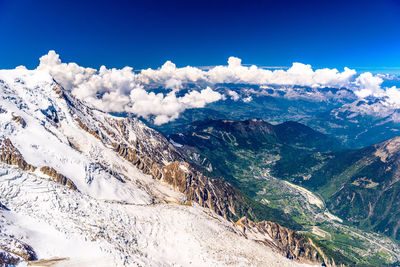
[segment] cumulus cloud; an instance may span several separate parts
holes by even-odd
[[[295,63],[287,70],[276,70],[272,71],[257,67],[255,65],[248,67],[242,65],[241,59],[234,57],[229,57],[227,66],[216,66],[207,71],[192,67],[177,68],[174,64],[168,61],[158,70],[148,69],[141,72],[139,76],[141,80],[145,83],[167,84],[168,81],[172,79],[181,81],[185,83],[205,82],[209,84],[224,83],[232,83],[255,84],[261,85],[266,84],[289,85],[298,85],[316,87],[340,87],[350,85],[357,72],[346,67],[342,73],[335,69],[318,69],[314,71],[311,66],[300,63]]]
[[[396,104],[398,109],[399,107],[400,109],[400,89],[394,86],[387,89],[386,88],[385,95],[387,96],[388,100],[389,103]]]
[[[106,112],[130,112],[148,119],[152,116],[155,124],[162,124],[178,118],[180,113],[189,108],[199,108],[203,107],[207,104],[217,101],[223,98],[221,94],[208,87],[202,90],[198,91],[193,90],[180,97],[176,97],[176,91],[182,89],[182,83],[186,78],[195,79],[197,71],[193,68],[185,68],[182,70],[177,70],[174,64],[170,62],[165,63],[159,71],[165,72],[165,79],[161,79],[156,82],[162,82],[165,89],[174,89],[168,93],[156,93],[145,90],[143,86],[143,78],[134,73],[132,67],[125,67],[122,69],[108,69],[102,65],[99,70],[81,67],[75,63],[62,63],[58,55],[53,50],[48,53],[40,58],[40,63],[37,69],[48,71],[54,78],[59,83],[77,97]],[[176,71],[178,75],[170,75]],[[152,73],[150,69],[146,72]]]
[[[174,79],[172,78],[168,80],[165,83],[165,88],[168,89],[172,89],[179,90],[183,88],[182,83],[182,81],[180,80]]]
[[[188,66],[181,68],[177,68],[175,64],[169,61],[167,61],[162,67],[156,70],[150,69],[142,70],[139,76],[140,81],[146,84],[152,84],[168,86],[168,84],[175,83],[172,81],[178,81],[181,83],[197,82],[200,81],[205,80],[205,73],[201,70],[197,68]]]
[[[192,91],[181,97],[177,97],[175,91],[172,91],[165,95],[162,93],[155,94],[154,92],[149,92],[141,88],[137,88],[131,91],[130,97],[132,104],[125,110],[135,114],[139,114],[147,119],[151,116],[155,116],[154,123],[158,125],[165,123],[178,118],[180,113],[189,108],[201,108],[208,104],[222,99],[222,95],[208,87],[200,91]]]
[[[240,97],[238,93],[234,91],[230,90],[228,90],[227,93],[233,101],[238,101]]]
[[[358,90],[355,91],[356,95],[357,95],[362,98],[375,94],[379,94],[383,92],[381,88],[381,84],[383,83],[383,79],[377,76],[373,76],[370,72],[365,72],[367,73],[363,73],[357,77],[355,83],[358,87]]]

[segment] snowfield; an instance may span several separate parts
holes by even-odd
[[[115,153],[111,147],[80,127],[77,119],[96,129],[96,121],[118,121],[119,119],[88,107],[79,101],[71,103],[60,97],[56,90],[58,85],[46,71],[12,70],[0,70],[0,139],[9,139],[22,155],[26,162],[36,167],[34,172],[24,171],[16,166],[0,163],[0,249],[9,238],[21,241],[32,247],[39,261],[29,263],[35,266],[277,266],[281,267],[299,265],[267,247],[243,236],[241,229],[207,209],[201,207],[196,204],[184,205],[185,196],[158,182]],[[50,167],[71,180],[78,187],[76,191],[57,183],[39,170],[45,166]],[[140,138],[148,129],[139,120],[128,129],[129,140],[133,142]],[[146,142],[159,146],[155,136]],[[26,261],[21,261],[20,266],[28,265]],[[118,136],[116,132],[107,134]],[[165,161],[171,160],[165,155]],[[166,154],[161,150],[160,155]]]

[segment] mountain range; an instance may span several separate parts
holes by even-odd
[[[313,265],[342,266],[395,266],[400,259],[399,239],[398,164],[400,142],[398,138],[362,148],[351,148],[342,140],[320,132],[298,122],[269,123],[261,119],[234,120],[224,119],[189,120],[181,127],[152,128],[140,119],[127,116],[115,116],[101,111],[78,99],[65,89],[47,71],[18,69],[0,70],[0,263],[7,266],[19,265],[52,266],[307,266]]]
[[[263,219],[273,218],[289,225],[294,224],[289,217],[275,209],[267,207],[265,213],[257,213],[258,205],[239,190],[221,179],[213,179],[206,176],[185,160],[184,156],[163,136],[137,119],[115,117],[95,109],[78,100],[65,90],[46,72],[17,69],[8,71],[0,71],[1,98],[0,104],[1,150],[1,176],[0,258],[3,264],[12,265],[23,262],[38,265],[54,264],[58,266],[77,265],[107,266],[114,265],[253,265],[290,266],[302,263],[313,264],[332,261],[305,235]]]

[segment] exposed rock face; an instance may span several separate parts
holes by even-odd
[[[77,188],[73,182],[69,179],[63,175],[57,172],[54,168],[45,166],[44,166],[40,168],[40,170],[41,172],[49,176],[55,181],[70,188],[70,189],[77,190]]]
[[[374,154],[376,156],[380,158],[381,162],[385,163],[387,162],[396,163],[400,156],[400,137],[396,137],[378,144],[374,145],[374,147],[376,150]]]
[[[88,128],[80,119],[76,118],[76,120],[80,127],[94,136],[98,139],[101,140],[101,139],[96,132],[92,131],[94,130]]]
[[[24,119],[20,116],[12,114],[13,120],[18,123],[23,127],[21,128],[25,128],[26,127],[26,123]]]
[[[203,175],[199,172],[195,170],[186,162],[177,160],[165,165],[161,163],[155,162],[150,158],[145,156],[139,157],[134,149],[130,148],[125,145],[118,144],[114,144],[114,150],[121,156],[133,164],[145,173],[152,175],[153,178],[159,181],[170,185],[176,190],[185,194],[188,201],[194,201],[203,207],[209,208],[218,214],[228,219],[234,219],[237,215],[235,210],[244,204],[244,200],[242,195],[232,186],[224,181],[211,179]],[[243,209],[247,207],[241,207]]]
[[[11,142],[11,140],[7,138],[8,139],[0,139],[0,161],[7,164],[12,165],[18,166],[20,168],[25,171],[35,171],[36,167],[35,167],[31,165],[26,162],[17,148],[15,148]]]
[[[150,170],[146,164],[145,166],[145,163],[146,159],[140,158],[137,154],[135,150],[126,146],[126,145],[115,143],[114,145],[113,143],[114,151],[116,152],[122,157],[129,161],[133,164],[140,170],[147,174],[150,174]]]
[[[55,83],[55,86],[54,84],[53,89],[60,98],[64,98],[64,91],[62,87],[57,83],[56,82],[57,81],[53,80]]]
[[[32,172],[36,170],[36,167],[27,163],[17,148],[14,147],[10,139],[0,139],[0,161],[7,164],[12,165],[18,166],[20,168],[25,171],[30,171]],[[63,175],[59,173],[54,169],[50,167],[44,166],[40,170],[45,174],[50,176],[53,180],[74,190],[77,190],[77,188],[73,182],[69,179]]]
[[[0,239],[0,263],[3,267],[3,263],[6,266],[15,265],[19,263],[21,259],[28,261],[37,260],[37,256],[32,247],[25,243],[14,238],[10,237],[5,237]]]
[[[213,180],[192,169],[186,162],[175,161],[162,168],[162,174],[160,180],[161,180],[171,185],[179,191],[184,193],[189,201],[194,201],[201,205],[201,206],[209,208],[218,214],[228,219],[232,219],[238,216],[237,209],[241,206],[245,206],[245,202],[242,195],[238,193],[236,189],[231,185],[220,180]]]
[[[17,256],[12,254],[5,251],[1,251],[0,249],[0,266],[15,266],[19,263],[21,259]]]
[[[311,240],[302,234],[297,233],[290,229],[283,227],[277,223],[266,221],[255,223],[243,216],[236,224],[242,227],[243,233],[249,238],[272,247],[274,247],[286,257],[303,263],[320,264],[324,261],[323,256],[314,246]]]

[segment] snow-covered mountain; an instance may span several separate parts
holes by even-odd
[[[222,181],[209,179],[191,167],[163,136],[137,119],[115,117],[97,110],[78,100],[65,90],[46,71],[18,69],[12,70],[0,70],[0,263],[25,265],[29,261],[34,261],[35,266],[154,266],[291,266],[303,263],[320,264],[326,256],[305,237],[272,222],[253,223],[246,218],[236,221],[244,214],[251,218],[252,212],[239,192],[230,185]]]

